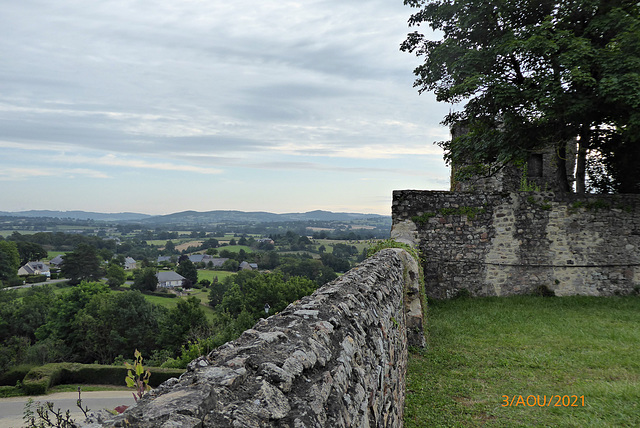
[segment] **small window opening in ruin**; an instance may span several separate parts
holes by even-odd
[[[527,173],[528,177],[543,177],[543,154],[531,154],[528,159],[527,164]]]

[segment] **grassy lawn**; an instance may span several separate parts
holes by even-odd
[[[59,255],[64,255],[68,252],[64,251],[48,251],[47,259],[50,260],[54,258]]]
[[[180,299],[185,299],[192,296],[197,297],[204,304],[200,307],[204,310],[206,316],[209,321],[213,321],[214,317],[214,309],[208,306],[208,290],[203,289],[203,290],[194,289],[190,291],[189,296],[180,297],[174,298],[162,297],[154,295],[150,295],[144,294],[145,299],[150,302],[163,307],[170,309],[176,307]]]
[[[423,351],[411,351],[408,371],[405,416],[405,427],[475,427],[638,427],[640,421],[640,297],[595,298],[578,296],[558,298],[524,297],[466,299],[432,302],[428,311],[428,347]]]
[[[206,279],[213,282],[213,277],[217,277],[219,282],[223,281],[226,277],[235,275],[235,272],[225,271],[202,270],[198,270],[198,280]]]

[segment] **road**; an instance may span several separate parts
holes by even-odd
[[[33,398],[33,400],[42,402],[49,401],[54,402],[54,409],[70,410],[72,417],[78,421],[82,421],[84,417],[82,413],[76,405],[78,396],[77,392],[62,392],[43,396],[0,398],[0,428],[19,428],[24,426],[22,417],[25,405],[29,398]],[[123,405],[131,406],[135,404],[131,390],[121,391],[94,391],[82,393],[83,407],[86,406],[91,410],[98,410],[104,408],[109,409],[113,409],[118,406]]]
[[[46,282],[42,282],[11,287],[5,287],[4,289],[8,290],[12,290],[24,288],[30,288],[34,286],[38,286],[50,284],[54,284],[68,281],[68,279],[55,279],[53,280],[47,280]],[[0,427],[3,428],[5,427]]]

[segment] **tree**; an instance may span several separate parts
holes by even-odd
[[[23,241],[16,242],[18,251],[20,258],[20,266],[24,265],[30,261],[39,261],[39,260],[47,257],[48,253],[42,246],[36,243],[29,242]]]
[[[159,320],[163,317],[165,310],[147,301],[142,294],[136,291],[114,292],[95,295],[75,317],[73,327],[79,334],[79,344],[84,353],[84,358],[90,361],[97,360],[102,364],[110,364],[117,355],[132,355],[137,348],[148,356],[156,346],[156,339],[159,333]]]
[[[125,282],[127,276],[125,271],[119,264],[113,263],[108,266],[106,273],[107,280],[107,284],[111,287],[118,287],[122,286]]]
[[[176,248],[175,244],[171,241],[167,241],[165,245],[164,252],[164,253],[168,255],[175,254],[176,252]]]
[[[162,347],[168,349],[176,355],[179,351],[181,346],[187,343],[191,335],[195,336],[209,330],[209,323],[198,298],[192,296],[185,300],[181,299],[178,301],[177,306],[169,310],[160,322],[160,332],[159,341]]]
[[[570,191],[566,176],[567,144],[578,137],[577,165],[578,191],[584,191],[585,171],[588,155],[610,175],[618,190],[640,192],[640,178],[634,172],[640,158],[640,73],[640,7],[636,1],[624,0],[522,0],[518,1],[490,0],[405,0],[405,4],[421,9],[408,20],[413,27],[426,23],[444,37],[440,40],[429,40],[417,31],[409,34],[400,49],[425,57],[425,62],[414,70],[419,91],[434,91],[438,101],[457,103],[467,100],[462,111],[452,111],[442,122],[451,126],[460,124],[469,131],[439,144],[445,149],[445,159],[455,164],[492,165],[497,169],[510,162],[526,160],[529,153],[542,147],[555,147],[558,185],[563,190]]]
[[[138,269],[134,271],[134,281],[131,287],[134,290],[138,290],[142,292],[147,291],[155,291],[157,287],[158,281],[155,268],[147,267],[148,268]]]
[[[8,241],[0,241],[0,280],[5,281],[17,278],[17,272],[20,267],[20,257],[16,243]]]
[[[196,266],[187,258],[182,260],[176,269],[176,272],[186,278],[189,283],[188,286],[198,283],[198,272]]]
[[[102,274],[102,270],[100,266],[100,260],[97,254],[95,247],[85,243],[80,243],[73,252],[68,253],[64,256],[61,271],[64,276],[69,279],[69,284],[76,285],[83,281],[94,281],[99,279]]]
[[[227,260],[222,264],[221,269],[224,270],[234,272],[238,271],[239,263],[238,261],[231,258]]]

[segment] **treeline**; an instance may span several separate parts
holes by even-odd
[[[0,294],[0,372],[21,364],[44,364],[50,362],[73,362],[110,364],[134,353],[135,349],[140,350],[150,366],[185,367],[189,361],[234,338],[255,324],[258,319],[267,315],[265,305],[272,314],[285,308],[288,304],[313,292],[317,286],[315,282],[306,278],[287,276],[282,273],[261,273],[248,271],[226,278],[221,284],[214,284],[210,293],[210,304],[215,310],[212,320],[207,319],[199,298],[179,299],[175,308],[169,309],[151,303],[138,291],[113,290],[107,285],[95,282],[82,282],[57,294],[51,286],[34,287],[25,291],[3,290]]]
[[[5,239],[8,241],[19,242],[29,242],[38,244],[49,250],[66,251],[72,250],[80,244],[87,244],[91,245],[97,249],[107,249],[115,252],[117,243],[112,239],[103,239],[102,237],[58,232],[39,232],[32,234],[23,234],[15,231]]]

